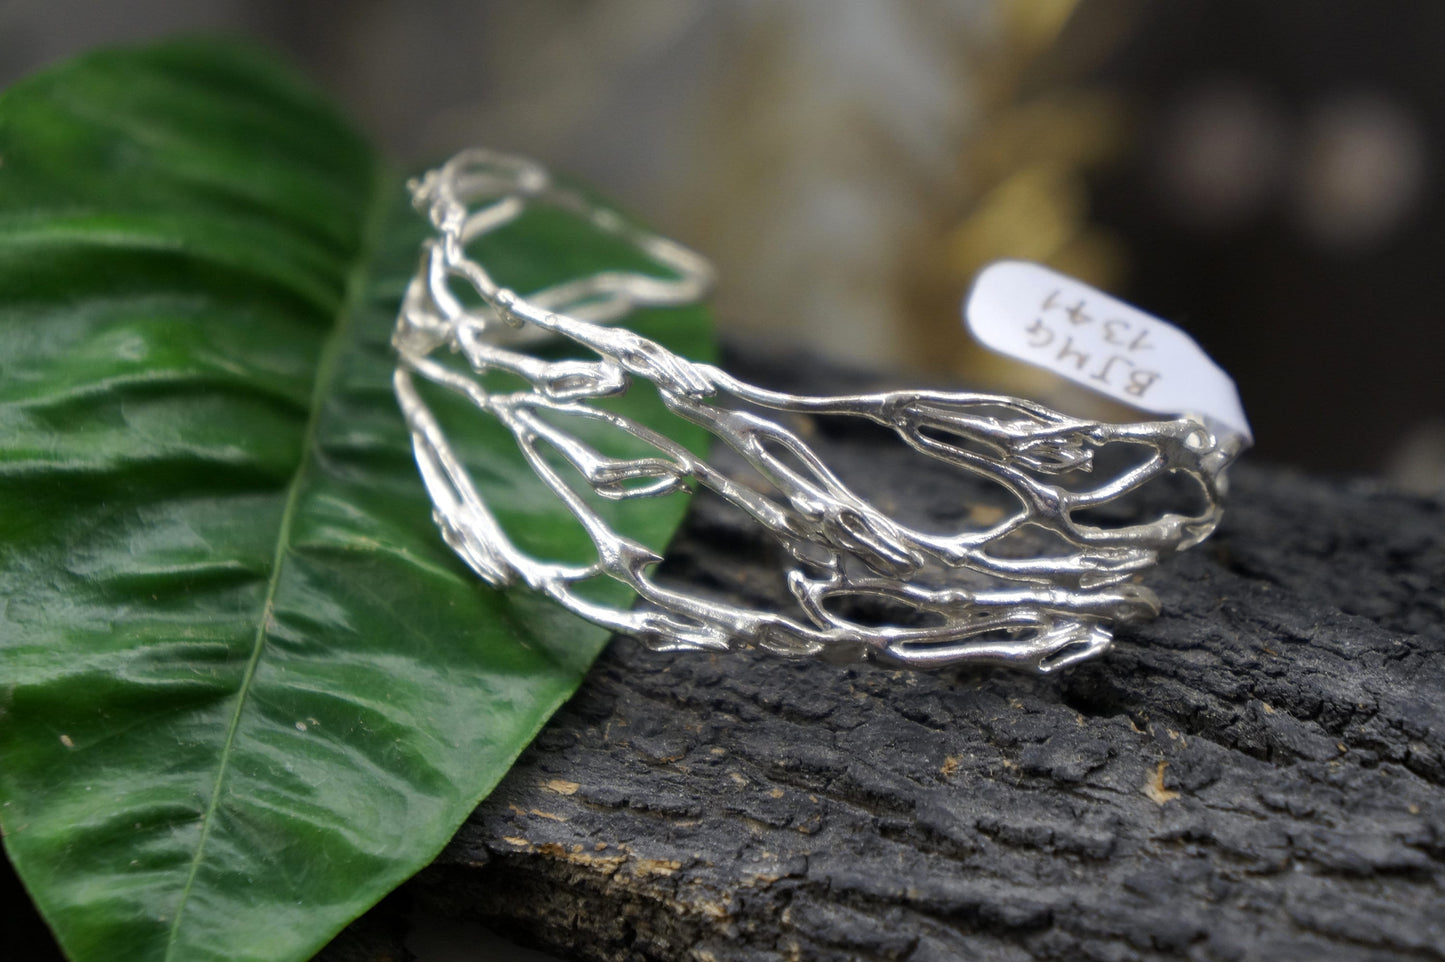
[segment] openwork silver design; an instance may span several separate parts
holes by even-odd
[[[405,297],[394,339],[399,358],[394,385],[443,537],[479,575],[497,588],[522,582],[583,617],[661,649],[726,649],[754,646],[784,654],[848,660],[864,657],[917,669],[987,662],[1050,671],[1101,653],[1111,644],[1111,623],[1157,614],[1157,597],[1131,580],[1137,573],[1210,535],[1220,518],[1225,469],[1244,445],[1238,436],[1218,437],[1197,417],[1121,424],[1075,419],[1024,399],[973,393],[906,391],[835,396],[799,396],[756,388],[711,365],[692,362],[615,323],[639,308],[693,303],[708,291],[712,273],[704,259],[553,182],[542,168],[525,160],[474,148],[412,184],[414,202],[436,228]],[[657,582],[658,554],[610,529],[577,487],[579,480],[606,499],[648,499],[700,484],[767,527],[797,562],[787,581],[805,617],[738,606]],[[759,411],[856,417],[891,428],[912,449],[1005,488],[1018,508],[972,530],[936,534],[907,526],[858,495],[832,471],[800,435]],[[528,556],[503,531],[417,389],[417,376],[455,392],[507,427],[536,476],[577,519],[597,547],[593,564],[562,564]],[[657,264],[658,274],[610,270],[524,295],[503,287],[467,253],[468,244],[519,217],[531,205],[554,205],[633,245]],[[637,378],[652,383],[671,412],[706,429],[739,453],[759,477],[747,480],[727,476],[673,439],[591,403],[627,391]],[[1200,494],[1195,513],[1165,512],[1110,527],[1091,523],[1080,514],[1121,499],[1165,474],[1193,479]],[[557,426],[558,415],[597,420],[644,442],[656,453],[630,460],[606,457]],[[641,599],[630,611],[589,602],[578,586],[600,576],[627,583]],[[1097,449],[1117,442],[1140,454],[1115,475],[1093,480]],[[547,360],[525,346],[546,338],[564,338],[587,350],[587,360]],[[502,394],[483,387],[483,374],[509,371],[528,386]],[[849,616],[858,603],[906,615],[892,621]],[[470,371],[436,357],[442,347],[461,353]],[[452,291],[456,281],[476,292],[469,305]],[[1017,545],[1036,535],[1041,548],[1022,555]]]

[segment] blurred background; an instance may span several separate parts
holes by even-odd
[[[1445,5],[1427,0],[892,0],[125,0],[0,0],[0,83],[93,45],[193,30],[247,33],[283,50],[338,96],[400,161],[419,167],[473,142],[523,152],[586,179],[655,226],[715,259],[722,277],[716,308],[728,337],[781,347],[800,345],[845,361],[1050,398],[1045,381],[972,347],[959,326],[958,304],[978,266],[1001,256],[1043,260],[1186,327],[1238,381],[1258,438],[1257,457],[1330,474],[1378,474],[1418,491],[1445,488],[1445,236],[1441,158],[1445,115]]]

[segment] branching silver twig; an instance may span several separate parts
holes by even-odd
[[[1225,469],[1241,449],[1237,436],[1218,437],[1196,417],[1128,424],[1078,420],[1017,397],[917,390],[813,398],[763,390],[707,364],[694,363],[615,323],[639,308],[693,304],[711,287],[711,269],[698,255],[636,226],[554,181],[535,163],[482,150],[468,150],[413,184],[414,201],[437,228],[403,302],[394,341],[399,356],[394,385],[443,536],[479,575],[496,587],[522,582],[586,618],[662,649],[723,649],[754,645],[784,654],[873,659],[924,669],[965,662],[1001,663],[1049,671],[1102,652],[1111,643],[1110,623],[1158,613],[1154,593],[1129,581],[1136,573],[1208,536],[1219,520]],[[708,487],[770,531],[798,562],[787,581],[806,619],[721,602],[660,584],[652,577],[659,555],[611,529],[575,485],[579,477],[594,494],[613,501],[656,497],[694,486]],[[917,530],[889,516],[836,476],[800,436],[760,411],[857,417],[888,427],[913,449],[1007,490],[1019,507],[985,528],[944,534]],[[585,530],[597,549],[594,563],[573,566],[532,557],[518,548],[493,515],[417,389],[417,376],[454,392],[506,426],[531,469]],[[558,206],[636,248],[657,264],[658,272],[602,271],[523,295],[502,286],[467,252],[468,244],[516,219],[532,205]],[[592,403],[628,390],[635,378],[651,382],[668,409],[736,449],[765,484],[728,477],[671,437]],[[1168,473],[1195,481],[1202,508],[1109,527],[1091,524],[1079,513],[1116,501]],[[601,423],[645,443],[654,453],[629,459],[605,456],[559,426],[572,418]],[[1069,486],[1095,469],[1095,451],[1107,444],[1131,445],[1143,454],[1132,466],[1079,491]],[[601,576],[625,582],[641,597],[627,611],[588,601],[578,586]],[[547,338],[567,339],[596,359],[549,360],[525,348]],[[1030,535],[1065,548],[1020,557],[1004,545]],[[498,394],[482,384],[488,372],[507,372],[528,386]],[[877,623],[856,615],[859,602],[906,615]],[[432,356],[442,346],[460,353],[467,371]],[[470,307],[449,286],[459,280],[477,296]]]

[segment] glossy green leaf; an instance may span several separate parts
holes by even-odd
[[[423,227],[405,205],[401,180],[310,85],[248,47],[195,42],[89,55],[0,93],[0,819],[9,856],[72,960],[304,959],[354,916],[428,861],[580,679],[606,636],[536,597],[486,590],[440,542],[390,390],[389,327]],[[448,424],[500,513],[551,547],[577,551],[582,536],[557,505],[540,496],[500,429],[454,410]],[[630,257],[569,218],[536,216],[496,242],[502,280],[523,288],[577,269],[631,263]],[[696,309],[650,313],[639,326],[682,352],[707,356],[707,318]],[[681,498],[627,507],[630,532],[660,547],[682,515]],[[629,413],[657,423],[665,416],[654,395],[626,397]],[[699,434],[669,422],[668,430],[700,446]]]

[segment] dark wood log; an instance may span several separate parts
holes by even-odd
[[[433,865],[341,935],[322,959],[402,960],[405,915],[467,917],[572,960],[1085,959],[1445,959],[1445,504],[1367,483],[1324,482],[1245,461],[1233,471],[1234,497],[1215,538],[1147,575],[1166,606],[1156,621],[1124,628],[1106,657],[1058,676],[1036,677],[1004,671],[914,673],[744,654],[659,654],[615,640],[585,683]],[[700,495],[668,555],[671,574],[755,602],[788,605],[778,551],[718,500]],[[906,452],[885,433],[826,425],[813,438],[843,472],[884,504],[954,525],[980,494],[952,473]],[[837,372],[790,360],[761,379],[816,392],[860,385]],[[27,958],[57,957],[37,917],[23,913],[8,920],[9,937],[46,943]]]
[[[470,917],[520,940],[577,960],[1054,959],[1445,958],[1445,505],[1366,483],[1329,483],[1246,462],[1235,469],[1233,501],[1215,538],[1146,576],[1165,604],[1158,620],[1124,628],[1104,659],[1046,678],[995,670],[925,674],[752,655],[658,654],[618,639],[579,690],[435,863],[406,887],[426,912]],[[787,606],[778,552],[719,500],[700,495],[668,556],[671,573],[727,594]],[[885,504],[911,507],[941,527],[957,523],[976,493],[953,473],[905,451],[884,432],[828,428],[815,437],[832,463]],[[813,367],[786,365],[778,377],[796,387]]]

